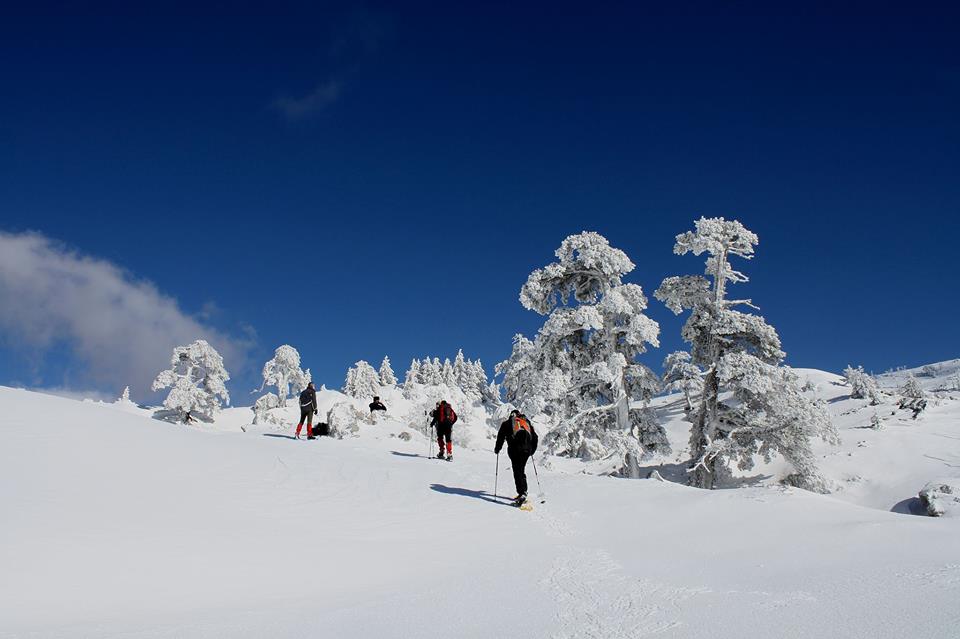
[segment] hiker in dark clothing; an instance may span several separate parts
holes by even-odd
[[[494,451],[498,455],[505,441],[507,445],[507,454],[511,461],[516,488],[518,494],[515,499],[516,505],[521,505],[527,500],[528,487],[525,472],[525,465],[527,461],[536,451],[538,444],[538,437],[531,420],[517,410],[513,410],[507,420],[502,423],[499,429]]]
[[[315,439],[312,430],[312,417],[318,413],[317,406],[316,393],[314,383],[310,382],[305,390],[300,394],[299,399],[301,413],[299,422],[296,431],[296,438],[299,439],[301,430],[305,419],[307,424],[307,439]]]
[[[437,437],[437,441],[439,448],[438,459],[444,459],[444,441],[446,444],[446,457],[448,461],[452,461],[452,427],[458,418],[452,407],[444,399],[438,403],[436,408],[431,413],[431,426],[436,427]]]
[[[375,411],[386,411],[387,409],[385,405],[380,400],[379,396],[374,396],[373,401],[369,405],[369,409],[372,414]]]

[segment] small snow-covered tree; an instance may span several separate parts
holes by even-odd
[[[348,370],[346,381],[343,390],[344,394],[360,399],[369,399],[380,393],[380,378],[377,372],[370,364],[363,360],[359,360],[352,368]]]
[[[123,391],[121,396],[117,401],[121,403],[131,403],[130,394],[130,390],[129,386],[126,386]]]
[[[918,399],[924,399],[925,394],[920,384],[912,374],[909,374],[907,379],[904,384],[900,387],[899,391],[901,395],[907,398]]]
[[[257,399],[252,409],[254,413],[253,425],[257,425],[265,423],[278,423],[278,419],[269,411],[280,406],[280,401],[277,395],[270,391]]]
[[[734,310],[738,306],[754,307],[749,300],[727,300],[727,285],[749,281],[745,275],[733,269],[729,259],[734,256],[752,260],[758,237],[737,221],[728,221],[722,218],[702,218],[695,223],[696,230],[677,235],[674,253],[678,255],[707,253],[706,270],[709,279],[702,276],[668,277],[654,295],[677,315],[687,309],[692,312],[682,330],[682,336],[691,346],[691,362],[706,371],[699,407],[692,413],[690,482],[697,487],[710,488],[729,473],[729,463],[735,463],[742,470],[753,468],[755,454],[769,460],[773,454],[780,454],[792,464],[796,472],[784,480],[790,484],[820,492],[827,491],[827,483],[818,472],[809,439],[817,436],[834,443],[838,437],[823,403],[804,394],[801,381],[789,368],[780,366],[785,356],[777,333],[762,317]],[[731,392],[733,402],[720,402],[721,389]]]
[[[381,364],[379,371],[380,382],[382,386],[397,386],[397,379],[393,370],[388,356],[385,356]]]
[[[692,363],[690,354],[684,351],[677,351],[667,356],[663,363],[664,372],[662,380],[665,390],[684,393],[685,410],[690,411],[693,407],[691,397],[699,394],[702,390],[703,386],[702,371]]]
[[[277,396],[281,406],[285,406],[292,385],[295,393],[302,391],[311,380],[310,372],[301,370],[301,360],[299,352],[293,347],[289,345],[282,345],[275,350],[274,357],[265,363],[262,372],[263,381],[260,390],[267,386],[275,386],[277,390]]]
[[[659,389],[659,378],[636,358],[650,346],[658,346],[659,325],[644,314],[648,301],[638,285],[623,283],[622,278],[636,268],[624,252],[611,246],[603,236],[593,232],[585,232],[565,238],[555,253],[558,261],[531,273],[521,290],[520,300],[524,307],[548,317],[533,344],[533,352],[523,357],[531,362],[533,371],[519,373],[528,377],[530,373],[542,377],[541,382],[531,382],[530,388],[541,401],[556,401],[552,411],[561,416],[561,425],[546,436],[547,448],[557,454],[588,456],[588,449],[618,453],[624,460],[637,459],[649,452],[669,452],[669,444],[665,432],[645,405]],[[557,383],[565,384],[566,388],[559,398],[548,386]],[[509,362],[502,370],[513,375]]]
[[[874,411],[871,418],[870,427],[874,430],[880,430],[884,428],[883,420],[876,411]]]
[[[856,399],[869,399],[872,406],[880,403],[880,396],[878,386],[874,378],[864,371],[862,365],[855,368],[848,365],[843,374],[846,381],[851,387],[851,392],[850,397]]]
[[[230,378],[219,353],[204,340],[197,340],[191,344],[174,348],[169,369],[159,373],[152,385],[152,390],[157,391],[167,388],[172,388],[163,405],[168,410],[177,412],[181,421],[185,420],[188,414],[196,413],[211,417],[221,409],[221,401],[229,405],[230,398],[225,384]]]

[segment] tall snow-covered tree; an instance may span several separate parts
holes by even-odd
[[[295,394],[301,392],[311,380],[310,370],[304,371],[300,369],[301,361],[299,351],[290,345],[282,345],[275,350],[274,357],[265,363],[262,372],[263,381],[260,390],[267,386],[276,386],[280,406],[285,406],[292,385]]]
[[[684,393],[685,409],[689,412],[693,407],[691,398],[699,394],[702,390],[703,386],[702,371],[692,363],[690,354],[684,351],[677,351],[667,356],[663,363],[664,372],[662,380],[665,390]]]
[[[473,383],[473,372],[470,368],[463,353],[463,349],[459,349],[453,363],[453,371],[455,384],[462,389],[468,388]]]
[[[364,360],[360,360],[352,367],[348,371],[345,384],[343,388],[344,394],[360,399],[369,399],[380,393],[380,377],[376,370],[368,363]]]
[[[752,259],[759,238],[740,223],[719,218],[702,218],[695,223],[696,230],[677,235],[674,253],[678,255],[707,253],[706,278],[702,276],[668,277],[654,295],[676,314],[690,309],[691,314],[682,330],[682,336],[691,346],[691,361],[706,372],[699,407],[692,413],[690,482],[697,487],[711,488],[729,474],[729,463],[736,463],[741,470],[752,469],[755,454],[767,459],[779,453],[793,465],[795,473],[786,479],[787,483],[819,492],[826,492],[826,482],[819,474],[809,440],[817,436],[832,442],[838,441],[837,435],[822,402],[805,396],[800,379],[789,368],[780,366],[785,356],[777,333],[762,317],[734,310],[738,306],[753,306],[750,300],[727,299],[727,284],[747,282],[747,276],[731,268],[730,257]],[[721,389],[731,392],[733,402],[720,402]]]
[[[454,374],[454,370],[449,358],[446,358],[442,366],[441,375],[442,383],[451,388],[457,387],[457,381]]]
[[[880,403],[880,398],[878,386],[874,378],[864,371],[862,365],[855,368],[848,366],[843,373],[846,381],[851,387],[851,393],[850,397],[856,399],[869,399],[872,406]]]
[[[167,388],[171,389],[163,405],[168,410],[177,412],[181,421],[185,420],[188,414],[202,415],[211,417],[221,409],[221,402],[229,404],[230,399],[225,384],[230,378],[220,354],[202,338],[188,345],[174,348],[170,368],[158,374],[152,385],[152,390],[157,391]]]
[[[425,385],[438,385],[443,383],[442,376],[442,367],[438,358],[432,358],[427,357],[422,360],[417,380],[419,383]]]
[[[130,390],[129,386],[126,386],[123,391],[121,397],[116,401],[122,403],[131,403],[130,394]]]
[[[412,399],[416,386],[419,384],[418,379],[420,375],[420,362],[415,358],[411,360],[411,364],[405,375],[403,386],[403,396],[408,399]]]
[[[385,356],[381,364],[379,371],[379,376],[381,385],[386,386],[397,386],[397,379],[393,370],[388,356]]]
[[[636,267],[622,250],[611,247],[605,237],[593,232],[584,232],[565,239],[555,253],[559,260],[533,272],[521,289],[520,300],[524,307],[548,317],[534,342],[536,367],[546,382],[564,380],[568,386],[554,411],[563,416],[561,426],[546,436],[549,449],[558,454],[592,456],[590,449],[619,453],[634,462],[647,452],[668,452],[669,446],[665,432],[645,405],[659,389],[659,377],[636,359],[651,346],[658,346],[659,325],[644,314],[648,302],[639,285],[623,283],[622,278]],[[544,399],[553,393],[543,392]]]

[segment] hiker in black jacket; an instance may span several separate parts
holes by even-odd
[[[299,401],[301,413],[299,422],[296,431],[296,438],[299,439],[301,430],[305,419],[307,424],[307,439],[315,439],[312,430],[312,417],[318,413],[315,386],[311,381],[305,390],[299,395]]]
[[[517,410],[513,410],[507,420],[502,423],[499,429],[494,451],[498,455],[505,441],[507,445],[507,454],[511,461],[516,488],[518,494],[515,500],[517,505],[523,504],[527,498],[528,487],[525,472],[525,465],[530,456],[534,454],[538,445],[538,437],[531,420]]]
[[[383,404],[379,397],[380,396],[374,396],[372,401],[369,405],[369,409],[372,414],[375,411],[387,411],[387,407]]]

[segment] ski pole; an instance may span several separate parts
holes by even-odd
[[[494,495],[496,500],[498,497],[497,490],[498,486],[499,468],[499,452],[496,455],[496,463],[495,486],[495,493]]]
[[[535,476],[537,480],[538,486],[539,492],[540,490],[541,503],[545,503],[545,495],[542,488],[539,478],[534,459],[531,454],[530,460],[534,470]]]

